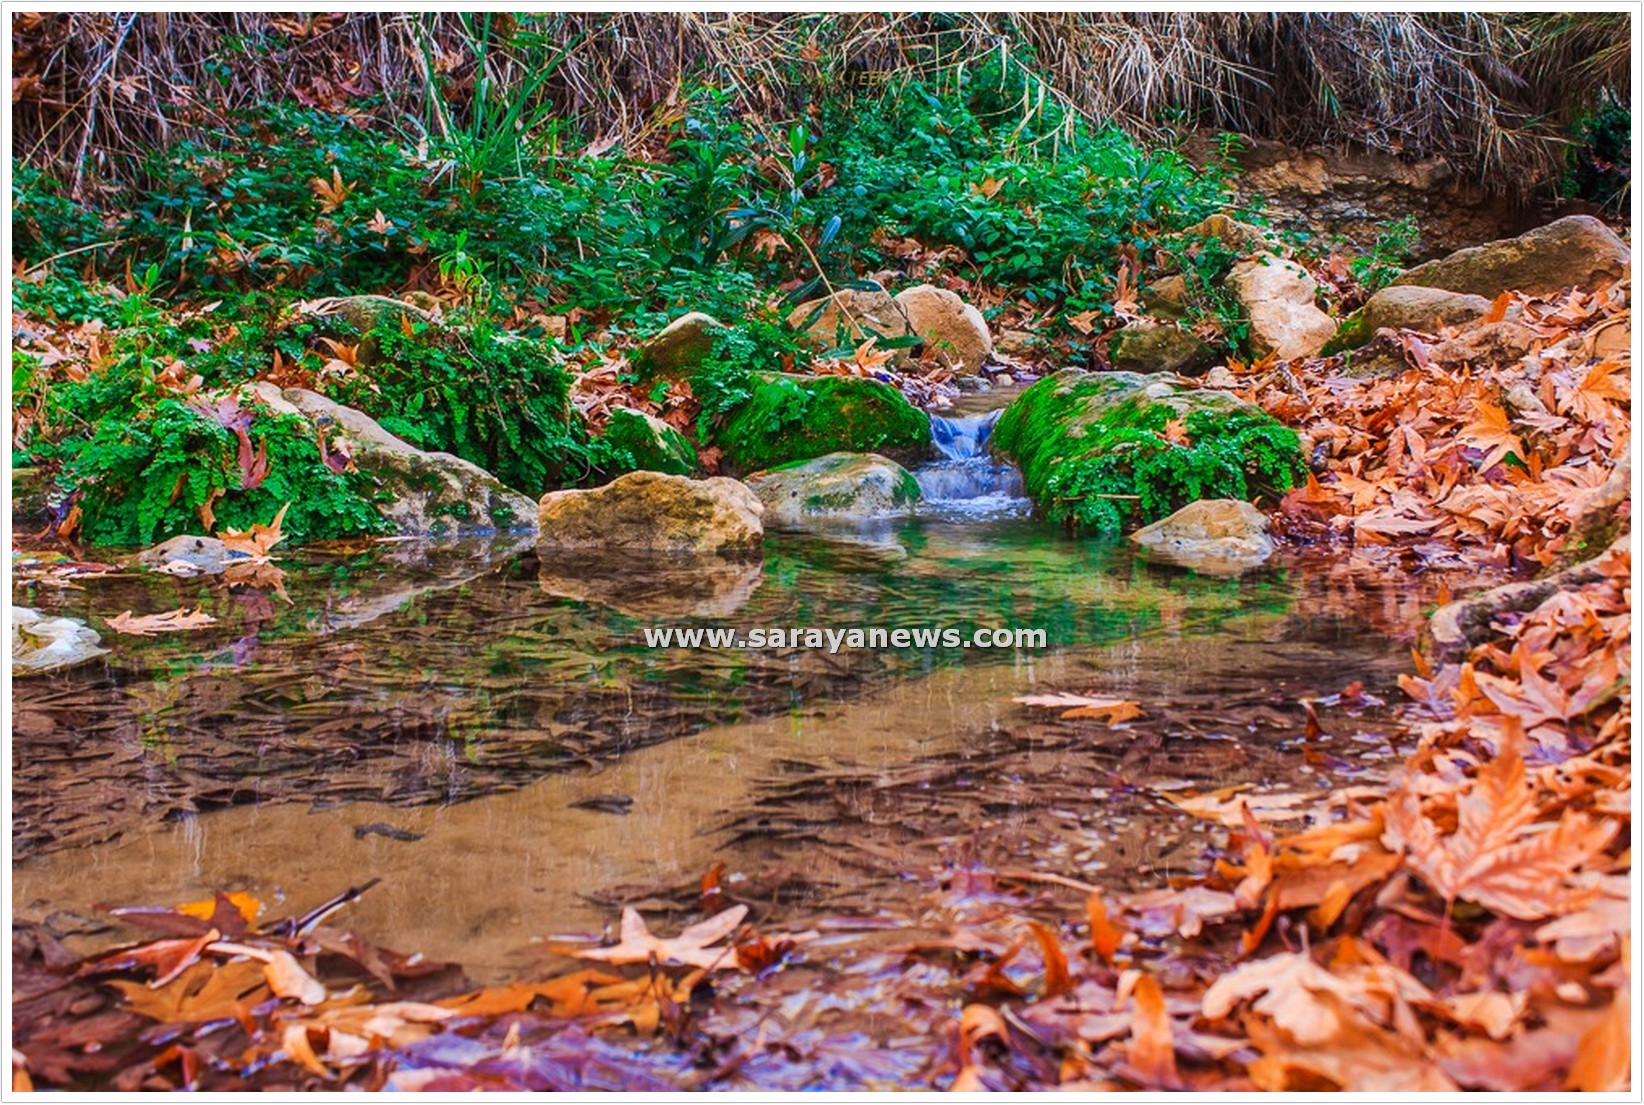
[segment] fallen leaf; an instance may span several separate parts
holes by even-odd
[[[742,922],[748,911],[748,906],[738,905],[683,930],[676,938],[659,938],[650,933],[641,915],[631,907],[623,909],[619,944],[609,947],[586,949],[565,949],[567,953],[580,958],[619,964],[656,962],[673,963],[710,970],[735,969],[740,966],[732,947],[714,949],[710,947],[729,936]]]
[[[107,620],[108,628],[119,633],[140,636],[150,636],[157,633],[183,631],[214,625],[217,620],[214,616],[203,613],[198,607],[191,611],[184,607],[161,614],[134,616],[132,611],[128,610]]]

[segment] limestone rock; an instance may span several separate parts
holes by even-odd
[[[674,320],[661,331],[641,346],[635,361],[645,372],[666,375],[675,375],[687,372],[710,354],[717,336],[725,328],[714,317],[702,312],[692,311]]]
[[[884,339],[905,338],[914,332],[907,317],[895,299],[884,290],[842,289],[833,295],[801,304],[788,314],[787,321],[793,328],[804,331],[827,348],[856,347],[872,335]]]
[[[989,440],[992,451],[1018,464],[1028,496],[1048,517],[1111,532],[1125,527],[1132,517],[1129,505],[1110,505],[1069,495],[1070,491],[1100,480],[1106,482],[1130,468],[1138,443],[1133,431],[1138,425],[1165,426],[1178,421],[1197,428],[1194,448],[1227,427],[1242,435],[1244,483],[1280,486],[1305,472],[1304,458],[1296,435],[1260,409],[1227,391],[1186,384],[1172,376],[1068,369],[1038,381],[1016,397],[996,422]],[[1185,494],[1169,505],[1185,504]]]
[[[878,520],[912,514],[921,494],[917,480],[902,466],[878,454],[840,452],[754,474],[745,481],[765,506],[764,523],[778,528],[804,528],[809,522],[838,523]]]
[[[1269,230],[1233,218],[1223,213],[1216,213],[1180,232],[1183,238],[1215,239],[1234,252],[1241,255],[1245,254],[1277,251],[1278,241]]]
[[[1333,319],[1316,306],[1317,284],[1305,270],[1270,253],[1264,253],[1234,265],[1226,279],[1226,285],[1242,305],[1250,324],[1249,340],[1253,353],[1259,357],[1272,353],[1285,360],[1316,355],[1331,339],[1337,330]]]
[[[1327,352],[1356,347],[1365,343],[1381,329],[1412,330],[1431,333],[1442,327],[1455,327],[1481,319],[1489,312],[1493,302],[1480,296],[1415,285],[1397,285],[1381,289],[1372,295],[1367,302],[1344,321],[1326,348]]]
[[[1215,352],[1192,331],[1173,324],[1143,320],[1130,323],[1114,334],[1109,347],[1109,359],[1114,369],[1123,371],[1172,373],[1189,376],[1199,375],[1215,361]]]
[[[1565,217],[1519,236],[1464,249],[1411,269],[1395,279],[1394,285],[1417,285],[1477,295],[1492,300],[1503,291],[1519,291],[1531,295],[1548,295],[1573,286],[1588,289],[1620,277],[1630,265],[1630,251],[1626,244],[1598,219],[1583,215]]]
[[[33,609],[13,606],[11,610],[12,632],[12,671],[17,676],[38,675],[69,668],[106,654],[108,650],[100,646],[100,635],[78,619],[63,617],[48,617]]]
[[[1268,518],[1249,503],[1239,500],[1217,499],[1192,502],[1165,518],[1130,534],[1130,540],[1143,548],[1151,557],[1213,575],[1236,575],[1259,566],[1271,556],[1274,546],[1268,534]]]
[[[1033,356],[1038,339],[1038,335],[1032,331],[1021,329],[1006,329],[999,334],[994,344],[995,354],[1000,357],[1016,359],[1027,359]]]
[[[644,549],[677,553],[710,553],[757,548],[763,539],[763,505],[753,492],[736,480],[720,477],[702,480],[654,472],[633,472],[599,488],[552,491],[542,497],[538,509],[538,550],[576,548]]]
[[[649,470],[685,475],[695,472],[698,467],[698,457],[689,440],[671,425],[652,415],[626,407],[613,407],[603,439],[625,452],[632,459],[634,470]]]
[[[308,389],[288,388],[281,396],[304,414],[329,442],[340,436],[348,444],[354,464],[377,480],[389,497],[377,507],[401,535],[480,534],[530,526],[535,507],[529,498],[507,487],[481,467],[447,452],[423,452],[391,433],[363,412],[340,404]]]
[[[911,328],[922,340],[927,353],[932,351],[949,367],[961,366],[973,372],[992,359],[994,348],[989,328],[980,311],[960,298],[956,293],[927,284],[906,288],[894,297]]]

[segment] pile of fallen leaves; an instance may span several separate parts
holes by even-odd
[[[1284,801],[1182,802],[1191,813],[1238,826],[1216,871],[1171,888],[1089,902],[1087,952],[1072,958],[1046,940],[1036,1002],[972,1004],[957,1023],[958,1088],[1123,1088],[1401,1091],[1627,1089],[1630,1075],[1630,554],[1616,549],[1600,560],[1598,581],[1555,594],[1533,612],[1498,625],[1501,637],[1434,671],[1421,660],[1402,684],[1417,704],[1419,745],[1390,783],[1336,791],[1305,830],[1278,833],[1272,826],[1303,814]]]
[[[1412,544],[1442,556],[1460,547],[1481,560],[1515,568],[1539,568],[1604,547],[1590,530],[1614,516],[1631,480],[1626,464],[1630,439],[1630,380],[1627,351],[1630,328],[1630,280],[1593,292],[1573,291],[1549,301],[1505,293],[1482,321],[1459,331],[1398,334],[1398,348],[1381,351],[1379,367],[1366,352],[1261,367],[1238,381],[1234,389],[1301,433],[1319,475],[1284,499],[1279,527],[1293,539]]]
[[[82,958],[72,954],[41,925],[18,926],[13,933],[13,1090],[48,1086],[124,1090],[244,1090],[352,1088],[443,1091],[669,1087],[614,1047],[603,1052],[600,1034],[643,1039],[678,1031],[696,992],[717,972],[765,972],[811,934],[762,937],[744,922],[749,907],[733,905],[667,939],[652,934],[637,911],[625,911],[617,944],[562,946],[565,955],[598,963],[542,980],[468,989],[457,966],[394,953],[326,921],[370,886],[352,889],[303,916],[258,925],[262,904],[242,892],[171,908],[112,908],[113,918],[159,937]]]

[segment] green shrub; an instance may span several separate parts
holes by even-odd
[[[179,398],[142,385],[134,374],[115,368],[80,384],[61,384],[50,393],[55,415],[90,427],[90,431],[37,445],[32,459],[54,469],[60,489],[81,492],[81,537],[91,545],[142,546],[179,533],[207,530],[200,508],[208,503],[214,518],[212,529],[241,529],[269,521],[289,502],[282,529],[296,542],[382,532],[389,528],[370,502],[370,483],[356,474],[337,474],[323,463],[308,421],[216,395]],[[249,489],[240,439],[224,422],[240,421],[254,461],[263,461],[267,475]]]
[[[336,399],[371,414],[386,429],[420,449],[450,452],[487,470],[507,486],[533,496],[581,479],[591,467],[586,448],[572,419],[568,400],[570,377],[554,362],[550,344],[501,332],[484,323],[466,331],[416,323],[409,334],[396,327],[381,327],[370,335],[378,343],[380,360],[334,391]]]

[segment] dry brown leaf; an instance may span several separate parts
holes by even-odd
[[[214,625],[218,619],[196,608],[191,611],[184,607],[161,614],[136,616],[129,610],[107,620],[107,627],[115,632],[139,636],[150,636],[157,633],[183,631]]]
[[[676,938],[659,938],[650,933],[641,915],[630,907],[623,910],[620,929],[620,943],[611,947],[563,950],[579,958],[620,964],[657,962],[674,963],[710,970],[739,969],[739,964],[732,947],[714,948],[709,947],[730,936],[742,922],[748,911],[748,906],[738,905],[683,930]]]
[[[1093,696],[1058,693],[1059,694],[1015,696],[1011,701],[1023,705],[1064,710],[1059,716],[1063,719],[1095,719],[1104,720],[1111,726],[1142,715],[1142,711],[1137,702],[1102,696]]]

